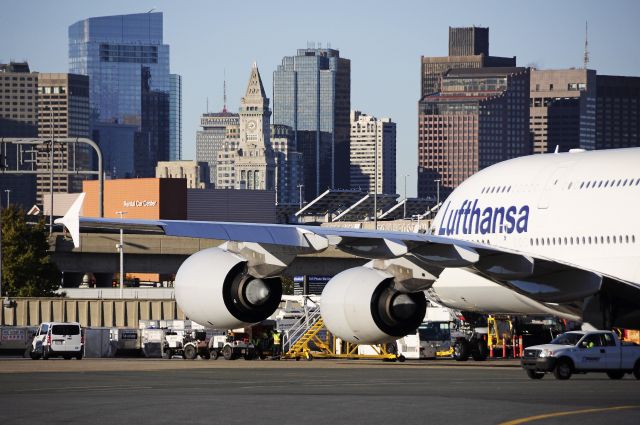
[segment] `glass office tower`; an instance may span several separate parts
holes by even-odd
[[[304,169],[304,188],[305,198],[308,202],[328,188],[349,188],[350,88],[350,60],[339,57],[339,51],[332,49],[308,48],[298,50],[296,56],[284,57],[274,74],[273,83],[273,123],[287,125],[293,129],[297,151],[303,153]]]
[[[169,127],[159,119],[169,115],[169,46],[163,43],[163,16],[161,12],[88,18],[77,22],[69,26],[69,66],[70,72],[89,76],[92,137],[97,141],[115,138],[103,132],[117,131],[117,125],[134,126],[138,129],[133,136],[120,140],[119,152],[130,152],[130,158],[135,158],[132,170],[124,164],[121,168],[115,163],[109,172],[113,178],[153,176],[156,161],[169,159]],[[162,128],[155,128],[156,123],[162,124]]]
[[[174,161],[181,160],[182,144],[182,77],[177,74],[170,74],[169,119],[170,142],[169,153],[169,160]]]

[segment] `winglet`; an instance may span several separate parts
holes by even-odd
[[[55,224],[63,224],[68,230],[71,235],[75,248],[80,248],[80,232],[79,223],[80,211],[82,208],[85,196],[85,193],[81,193],[77,198],[69,209],[63,217],[55,220]]]

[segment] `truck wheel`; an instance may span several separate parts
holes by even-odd
[[[482,340],[478,340],[473,344],[475,348],[471,350],[471,354],[472,358],[476,361],[484,361],[487,359],[489,352],[486,342]]]
[[[82,352],[79,353],[74,357],[78,360],[82,360],[83,356]]]
[[[30,351],[29,355],[32,360],[37,360],[41,358],[40,354],[35,351]]]
[[[635,365],[633,370],[633,374],[636,379],[639,380],[640,380],[640,360],[638,360]]]
[[[572,362],[567,359],[560,359],[557,363],[553,373],[556,379],[561,380],[567,380],[571,377],[573,370]]]
[[[219,356],[219,353],[217,349],[211,349],[210,352],[210,359],[213,360],[217,360]]]
[[[166,359],[171,359],[173,356],[173,350],[169,348],[166,348],[163,353],[163,357]]]
[[[527,376],[531,379],[533,379],[538,380],[543,378],[545,374],[544,372],[539,372],[531,369],[527,369],[526,372]]]
[[[185,359],[192,360],[193,360],[197,357],[197,353],[195,347],[192,345],[187,345],[184,349],[184,355]]]
[[[607,371],[606,373],[609,378],[613,380],[618,380],[623,378],[625,374],[625,372],[623,371]]]
[[[227,345],[225,346],[224,346],[222,350],[222,354],[225,360],[232,360],[233,358],[233,350],[231,346]]]
[[[404,355],[400,355],[397,357],[397,361],[401,363],[403,363],[406,359]]]
[[[470,349],[469,344],[466,340],[459,340],[454,345],[454,349],[453,356],[456,361],[467,361],[469,357],[470,353]]]
[[[48,347],[44,347],[43,350],[43,354],[42,356],[43,360],[48,360],[50,358],[50,354],[49,349]]]

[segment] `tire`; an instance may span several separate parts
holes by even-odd
[[[197,352],[194,346],[192,345],[188,345],[183,349],[185,359],[192,360],[194,360],[197,356]]]
[[[402,363],[405,362],[406,359],[404,355],[399,355],[397,359],[397,361]]]
[[[640,380],[640,360],[638,360],[635,364],[633,370],[633,376],[638,380]]]
[[[64,360],[71,360],[71,356],[69,355],[65,355],[63,356]]]
[[[573,366],[570,360],[566,359],[559,359],[553,372],[556,379],[561,380],[569,380],[573,372]]]
[[[173,349],[169,348],[167,348],[164,352],[163,356],[164,355],[166,359],[172,359],[174,353]]]
[[[233,354],[233,350],[231,346],[227,345],[225,345],[222,350],[222,354],[225,360],[231,360],[234,358]]]
[[[29,354],[30,358],[33,360],[39,360],[41,357],[42,356],[38,353],[34,351],[30,351]]]
[[[617,371],[607,371],[606,373],[609,378],[613,380],[618,380],[623,378],[625,374],[625,372],[623,371],[619,371],[615,370]]]
[[[529,369],[527,369],[526,372],[527,376],[531,379],[538,380],[543,378],[545,374],[544,372],[539,372],[535,370]]]
[[[210,352],[210,359],[213,360],[217,360],[220,354],[219,353],[217,349],[212,349]]]
[[[313,359],[313,355],[311,353],[307,353],[306,356],[307,361],[312,361]]]
[[[74,357],[78,360],[82,360],[83,356],[83,355],[81,352]]]
[[[42,358],[44,360],[48,360],[50,357],[50,351],[48,347],[43,347],[43,351]]]
[[[472,358],[476,361],[485,361],[489,355],[489,351],[486,342],[482,340],[478,340],[471,344],[473,348],[471,351]]]
[[[470,348],[469,343],[465,340],[458,340],[454,345],[454,351],[453,356],[456,361],[467,361],[470,355]]]

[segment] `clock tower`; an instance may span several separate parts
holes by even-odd
[[[235,168],[237,189],[275,190],[275,166],[274,153],[270,141],[270,119],[269,100],[266,96],[256,62],[254,62],[246,92],[242,99],[239,112],[240,122],[240,138],[237,152]]]

